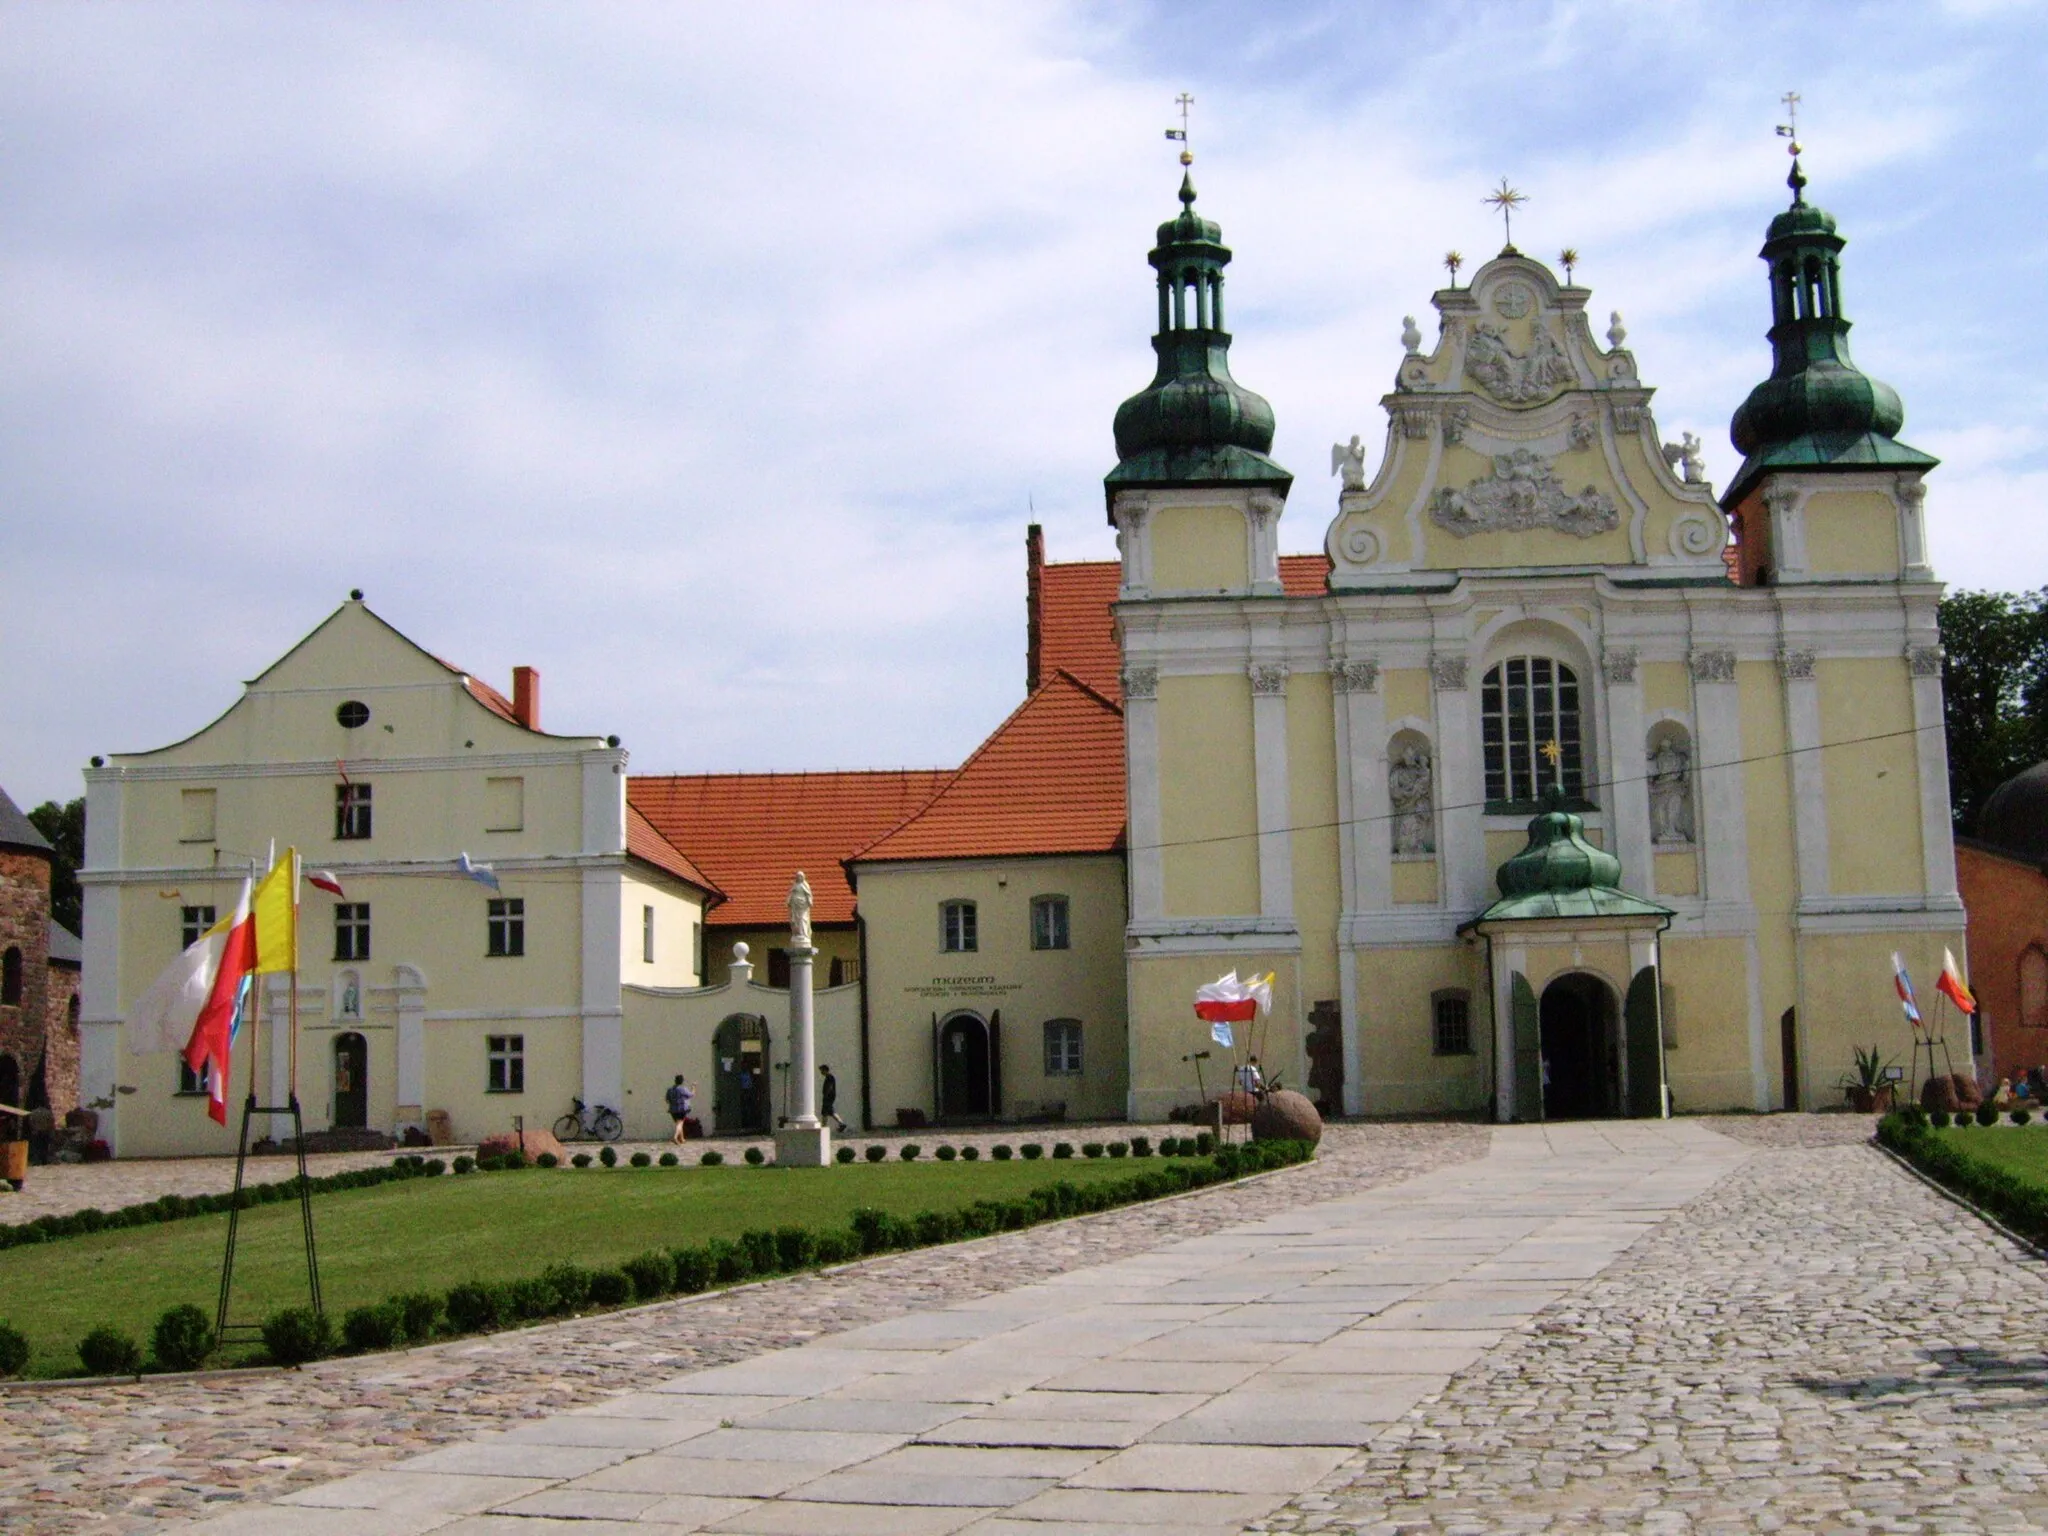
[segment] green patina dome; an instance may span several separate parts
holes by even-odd
[[[1554,783],[1544,794],[1544,810],[1528,824],[1528,842],[1524,849],[1501,865],[1495,877],[1504,898],[1619,887],[1622,874],[1620,859],[1585,840],[1583,818],[1565,808],[1566,800],[1562,788]]]
[[[1721,500],[1725,509],[1736,507],[1763,475],[1774,469],[1866,469],[1880,466],[1929,468],[1938,461],[1895,440],[1906,415],[1897,391],[1856,369],[1846,344],[1850,323],[1842,312],[1840,254],[1846,243],[1831,215],[1803,200],[1806,179],[1796,163],[1788,180],[1795,196],[1791,206],[1772,220],[1760,256],[1769,264],[1773,307],[1773,375],[1755,387],[1731,420],[1731,440],[1746,459]]]
[[[1119,406],[1113,424],[1119,463],[1104,481],[1109,496],[1119,489],[1233,483],[1288,487],[1293,476],[1269,457],[1276,422],[1268,401],[1234,381],[1227,366],[1230,337],[1223,320],[1223,269],[1232,258],[1217,224],[1195,213],[1192,178],[1184,175],[1180,195],[1184,211],[1158,227],[1157,242],[1148,259],[1158,274],[1159,328],[1153,340],[1158,365],[1151,385]]]

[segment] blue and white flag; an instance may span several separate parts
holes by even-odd
[[[1234,1049],[1234,1036],[1232,1025],[1226,1021],[1216,1021],[1211,1024],[1212,1041],[1226,1049]]]
[[[474,863],[465,851],[458,855],[458,866],[461,873],[496,892],[501,890],[500,883],[491,865]]]

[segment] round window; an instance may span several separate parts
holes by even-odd
[[[345,728],[352,729],[359,728],[369,721],[371,713],[367,705],[357,700],[348,700],[339,705],[336,712],[337,721]]]

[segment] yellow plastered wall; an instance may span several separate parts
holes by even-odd
[[[1249,585],[1249,547],[1245,512],[1231,505],[1158,508],[1151,516],[1152,585],[1156,592],[1242,593]]]
[[[1895,658],[1821,659],[1815,668],[1820,704],[1823,767],[1829,832],[1829,875],[1832,892],[1840,895],[1918,893],[1924,886],[1917,759],[1910,680],[1905,661]]]
[[[1756,910],[1760,981],[1768,1058],[1781,1012],[1797,1000],[1797,976],[1793,942],[1793,913],[1798,895],[1790,760],[1781,681],[1773,662],[1740,662],[1737,667],[1741,738],[1751,894]],[[1701,830],[1711,840],[1717,831],[1710,823]]]
[[[1822,490],[1811,493],[1803,505],[1808,571],[1814,575],[1857,575],[1896,576],[1901,570],[1897,506],[1892,496],[1883,490]]]
[[[1381,686],[1385,701],[1386,718],[1391,722],[1406,718],[1433,720],[1430,674],[1425,668],[1388,669],[1381,676]]]
[[[1391,900],[1397,905],[1434,905],[1439,899],[1439,869],[1436,859],[1403,859],[1392,863],[1390,883]]]
[[[1254,746],[1250,682],[1243,674],[1162,677],[1158,684],[1159,788],[1165,913],[1172,916],[1257,914],[1260,910]]]
[[[1799,1016],[1799,1063],[1804,1106],[1816,1108],[1844,1102],[1838,1079],[1853,1072],[1855,1048],[1876,1046],[1885,1057],[1911,1069],[1911,1040],[1895,988],[1891,955],[1897,951],[1913,975],[1923,1016],[1942,1027],[1958,1071],[1969,1071],[1969,1022],[1934,992],[1933,980],[1940,975],[1944,945],[1960,955],[1964,937],[1960,929],[1946,934],[1807,934],[1799,941],[1805,997]]]
[[[1002,1116],[1031,1116],[1063,1102],[1069,1119],[1122,1117],[1128,1078],[1123,952],[1126,908],[1123,860],[1115,855],[863,868],[859,876],[859,899],[868,930],[869,1039],[874,1111],[879,1124],[893,1124],[898,1107],[933,1112],[932,1019],[965,1010],[987,1018],[1000,1010]],[[1083,1071],[1077,1075],[1047,1075],[1043,1024],[1052,1019],[1077,1019],[1082,1025]],[[1070,948],[1064,950],[1031,949],[1031,901],[1042,894],[1068,898]],[[977,905],[978,950],[945,954],[940,947],[939,905],[960,898]]]
[[[489,1135],[512,1132],[515,1116],[523,1117],[526,1129],[546,1128],[572,1108],[571,1099],[582,1091],[582,1028],[580,1018],[529,1018],[429,1020],[425,1026],[425,1069],[431,1103],[424,1108],[447,1110],[457,1142],[472,1142]],[[524,1038],[524,1092],[495,1094],[488,1090],[488,1038],[499,1034]]]
[[[1196,988],[1233,969],[1241,977],[1273,972],[1273,1006],[1268,1018],[1233,1027],[1238,1033],[1238,1056],[1254,1054],[1289,1087],[1304,1088],[1306,1063],[1301,1023],[1307,1004],[1301,1000],[1296,955],[1232,952],[1207,955],[1132,955],[1129,966],[1131,1021],[1131,1092],[1138,1119],[1161,1120],[1173,1107],[1197,1102],[1196,1068],[1180,1058],[1198,1050],[1211,1051],[1210,1059],[1201,1064],[1203,1079],[1211,1096],[1228,1085],[1233,1054],[1212,1042],[1208,1026],[1196,1017],[1192,1006]]]
[[[1334,718],[1329,674],[1296,672],[1288,679],[1288,754],[1292,848],[1295,918],[1302,937],[1301,982],[1304,997],[1310,1002],[1336,999],[1340,996],[1336,940],[1341,904]]]
[[[1642,665],[1639,672],[1645,713],[1653,716],[1660,711],[1671,711],[1691,716],[1691,682],[1685,664],[1680,662],[1649,662]]]
[[[1493,1032],[1483,947],[1456,943],[1426,947],[1364,950],[1357,953],[1357,1001],[1363,1108],[1367,1115],[1474,1111],[1484,1108],[1490,1090]],[[1473,1050],[1469,1055],[1435,1056],[1433,994],[1448,988],[1467,992]]]
[[[621,976],[624,981],[642,985],[668,987],[692,987],[701,984],[697,968],[697,930],[702,918],[701,899],[685,885],[644,874],[628,875],[621,886]],[[646,908],[653,908],[653,961],[646,958],[645,935]]]
[[[1752,1107],[1753,1097],[1750,1077],[1746,942],[1739,938],[1676,938],[1666,933],[1659,946],[1666,1005],[1666,1032],[1676,1043],[1666,1056],[1667,1079],[1676,1109],[1687,1112]],[[1775,1013],[1767,1019],[1767,1040],[1775,1051]]]
[[[229,1122],[224,1128],[208,1118],[205,1095],[179,1095],[179,1057],[171,1052],[132,1053],[123,1028],[118,1082],[137,1091],[121,1099],[119,1136],[121,1157],[232,1156],[237,1147],[242,1107],[249,1091],[250,1053],[238,1043],[230,1073]]]
[[[1655,891],[1660,895],[1695,895],[1699,893],[1699,876],[1697,855],[1692,852],[1656,852],[1653,857]]]
[[[1460,537],[1438,525],[1425,509],[1423,516],[1425,565],[1432,569],[1519,567],[1550,565],[1629,564],[1634,560],[1627,531],[1632,508],[1626,496],[1620,492],[1600,450],[1596,448],[1569,451],[1556,461],[1557,475],[1570,494],[1577,495],[1590,487],[1607,494],[1622,514],[1615,529],[1585,539],[1550,528],[1481,533]],[[1493,458],[1462,445],[1445,450],[1436,481],[1437,486],[1458,490],[1495,478]]]
[[[747,942],[754,982],[765,985],[768,979],[768,953],[771,948],[786,948],[790,942],[787,928],[712,927],[706,938],[706,972],[704,980],[707,984],[721,984],[728,978],[735,943]],[[859,936],[856,924],[827,926],[813,924],[812,945],[819,952],[814,962],[814,986],[824,986],[831,974],[833,959],[842,961],[842,974],[856,977],[859,954]]]

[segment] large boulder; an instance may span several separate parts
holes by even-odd
[[[1250,1123],[1254,1139],[1262,1141],[1294,1140],[1317,1144],[1324,1128],[1322,1117],[1310,1100],[1298,1092],[1282,1089],[1269,1092],[1251,1113]]]
[[[551,1154],[562,1164],[568,1160],[563,1144],[549,1131],[544,1129],[495,1135],[483,1139],[478,1145],[477,1157],[507,1154],[516,1150],[523,1151],[529,1162],[534,1161],[544,1153]]]
[[[1258,1103],[1252,1094],[1242,1091],[1233,1091],[1220,1095],[1212,1102],[1219,1107],[1223,1125],[1245,1125],[1250,1124]]]

